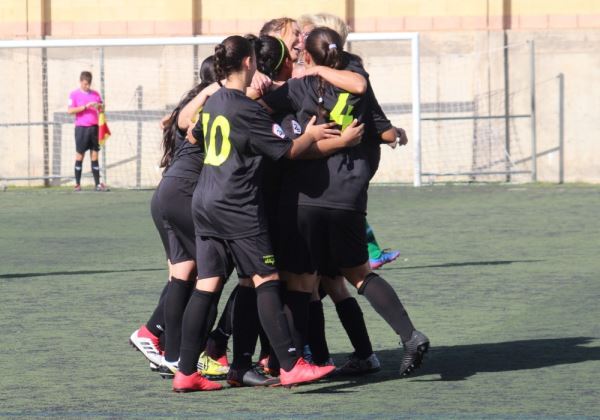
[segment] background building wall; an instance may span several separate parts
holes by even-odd
[[[505,33],[509,44],[521,45],[531,39],[536,44],[536,77],[538,81],[550,80],[560,73],[565,74],[565,176],[567,181],[600,182],[600,167],[594,158],[600,154],[600,2],[595,0],[393,0],[344,0],[291,2],[287,0],[232,0],[225,2],[210,0],[85,0],[3,0],[0,4],[0,39],[11,39],[185,36],[203,34],[256,33],[266,20],[281,16],[297,17],[303,13],[328,12],[344,17],[355,32],[388,31],[418,31],[421,35],[423,91],[434,81],[441,86],[456,85],[458,90],[465,84],[464,77],[443,58],[483,52],[489,58],[476,81],[488,81],[493,89],[500,79],[489,77],[486,73],[502,73],[501,61],[491,59],[503,45]],[[194,79],[189,71],[182,77],[167,63],[176,62],[182,67],[191,66],[191,58],[183,59],[169,49],[148,49],[133,64],[126,51],[115,52],[108,62],[107,100],[113,103],[129,100],[135,77],[142,84],[161,84],[168,87],[154,97],[146,96],[147,106],[174,103]],[[27,62],[27,71],[15,71],[8,65],[0,65],[0,94],[5,98],[0,105],[2,120],[14,121],[26,116],[32,121],[39,121],[42,107],[40,98],[41,60],[36,54],[5,53],[0,56],[6,63]],[[381,44],[352,45],[353,50],[363,56],[377,95],[383,103],[407,101],[406,91],[410,85],[409,64],[403,57],[402,47],[390,44],[382,48]],[[82,50],[80,60],[56,51],[51,58],[49,71],[52,88],[63,87],[64,95],[50,94],[50,109],[62,109],[69,90],[76,86],[79,71],[84,67],[97,72],[97,57],[87,57]],[[554,84],[549,81],[538,94],[540,113],[537,126],[540,151],[556,145],[557,114],[549,111],[557,108]],[[412,175],[412,143],[406,148],[393,151],[384,148],[381,167],[375,180],[386,182],[409,182]],[[540,180],[554,182],[557,178],[557,153],[550,153],[538,161]],[[10,142],[1,152],[15,157],[0,168],[4,174],[10,171],[7,164],[21,169],[26,161],[19,143]],[[524,58],[510,61],[515,85],[526,83],[529,77],[528,66]],[[41,127],[31,127],[26,135],[30,139],[39,140]],[[399,124],[409,124],[410,120],[406,114],[393,121]],[[39,147],[31,147],[28,156],[41,154]],[[28,163],[38,175],[40,164]],[[204,57],[210,49],[202,48],[199,57]],[[57,81],[56,74],[64,76]]]

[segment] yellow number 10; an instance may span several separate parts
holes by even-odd
[[[226,161],[231,151],[231,143],[229,137],[230,131],[230,125],[227,119],[223,115],[218,115],[212,122],[210,129],[210,135],[206,136],[209,131],[209,125],[210,115],[204,112],[202,115],[203,130],[205,134],[205,140],[206,156],[204,162],[205,165],[219,166]],[[217,154],[216,136],[217,128],[219,128],[221,132],[222,140],[221,150]]]

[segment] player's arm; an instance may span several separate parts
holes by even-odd
[[[329,83],[343,90],[356,95],[362,95],[366,93],[367,89],[367,81],[364,76],[355,72],[348,70],[339,70],[324,66],[315,66],[306,69],[304,76],[314,75],[322,78]]]
[[[221,87],[216,81],[204,89],[185,106],[179,113],[177,123],[180,130],[186,131],[193,122],[198,112],[204,105],[209,97],[217,91]]]
[[[308,123],[304,133],[292,142],[292,146],[288,150],[285,155],[286,158],[291,159],[299,159],[302,154],[312,145],[321,140],[329,138],[333,136],[337,136],[340,134],[338,129],[332,128],[337,125],[334,123],[330,123],[315,125],[316,119],[314,115]]]
[[[360,143],[362,136],[364,133],[364,124],[358,124],[356,118],[343,132],[340,136],[330,138],[315,142],[298,158],[303,159],[320,159],[331,155],[342,149],[349,147],[352,147]]]

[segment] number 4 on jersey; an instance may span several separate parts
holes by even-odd
[[[352,122],[354,118],[352,115],[353,107],[352,105],[347,105],[348,98],[350,94],[347,93],[340,94],[336,103],[330,114],[330,119],[336,123],[341,126],[342,131],[346,129]],[[345,108],[346,112],[344,113]]]

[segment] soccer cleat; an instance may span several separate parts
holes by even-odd
[[[181,372],[177,372],[174,377],[172,385],[174,392],[183,393],[188,392],[221,390],[224,387],[220,384],[212,381],[195,372],[190,375],[186,375]]]
[[[430,345],[429,339],[422,333],[416,330],[414,330],[411,336],[411,339],[404,343],[403,342],[404,351],[399,372],[401,376],[406,376],[411,374],[416,369],[420,367],[425,354],[428,350]]]
[[[81,188],[80,184],[76,184],[74,188],[74,192],[81,192]]]
[[[293,385],[315,381],[326,376],[335,370],[335,366],[326,366],[320,367],[306,363],[303,358],[299,358],[293,368],[289,372],[282,369],[280,369],[280,382],[282,386],[290,387]]]
[[[178,361],[173,362],[169,362],[167,361],[163,358],[158,368],[158,371],[160,375],[163,379],[172,379],[178,371]]]
[[[130,337],[129,342],[132,346],[142,353],[150,362],[156,365],[160,365],[162,358],[159,342],[159,338],[155,336],[147,329],[145,325],[142,325],[139,329],[133,332]]]
[[[154,372],[158,372],[159,370],[159,365],[155,364],[152,362],[150,362],[149,365],[151,371]]]
[[[370,265],[371,269],[378,269],[382,267],[382,266],[395,260],[400,256],[400,251],[396,250],[383,250],[379,258],[369,260]]]
[[[280,382],[278,378],[270,378],[261,374],[254,369],[242,370],[230,369],[227,375],[227,383],[234,387],[241,387],[246,386],[250,387],[267,386],[276,386]]]
[[[198,364],[198,371],[204,376],[208,378],[215,379],[224,379],[229,371],[229,365],[226,356],[223,356],[217,360],[211,358],[206,352],[202,352],[199,359]]]
[[[107,192],[111,190],[105,185],[106,184],[101,183],[100,183],[95,187],[95,191],[100,192]]]
[[[377,357],[374,353],[368,357],[364,359],[360,359],[354,353],[349,356],[347,362],[337,369],[337,373],[344,375],[359,375],[371,373],[379,371],[381,368],[380,363]]]

